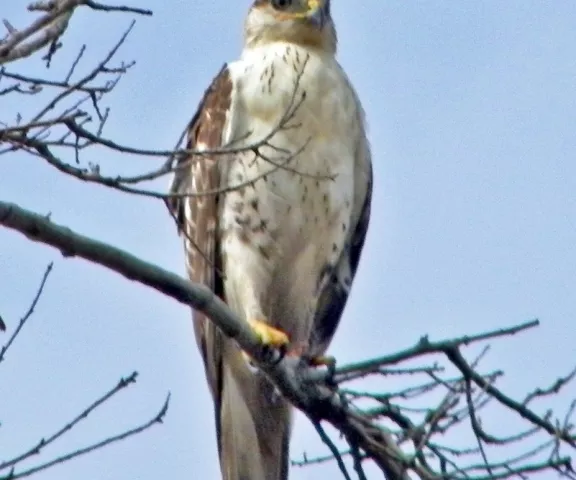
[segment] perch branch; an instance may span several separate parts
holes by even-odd
[[[23,234],[30,239],[56,248],[66,257],[76,256],[110,269],[130,279],[157,290],[183,304],[203,312],[229,337],[235,340],[258,364],[260,368],[288,400],[314,421],[317,427],[326,421],[339,430],[348,443],[355,470],[360,479],[364,475],[361,462],[370,458],[383,472],[388,480],[408,480],[410,470],[423,480],[505,478],[520,476],[535,470],[554,469],[571,479],[570,458],[559,456],[560,443],[574,448],[575,440],[568,418],[576,407],[570,409],[563,424],[556,426],[548,416],[542,418],[526,406],[507,396],[494,385],[498,372],[487,375],[480,374],[475,369],[486,349],[472,362],[466,361],[459,350],[466,345],[520,332],[538,325],[537,321],[475,335],[434,342],[424,337],[413,347],[387,356],[342,367],[337,370],[336,378],[363,370],[381,372],[383,367],[434,353],[444,355],[462,375],[452,381],[438,380],[438,367],[414,370],[436,379],[438,386],[448,389],[445,398],[436,408],[426,410],[422,423],[415,423],[407,417],[408,410],[391,403],[391,398],[382,397],[379,409],[366,410],[349,401],[345,393],[326,380],[325,372],[307,369],[297,358],[284,356],[262,345],[249,327],[231,312],[225,303],[204,286],[192,283],[177,275],[138,258],[123,250],[77,233],[46,218],[10,203],[0,201],[0,224]],[[526,438],[536,431],[547,432],[554,440],[550,458],[533,464],[501,467],[498,463],[460,467],[446,455],[450,452],[456,456],[481,451],[482,447],[461,450],[444,448],[432,440],[436,435],[472,416],[474,425],[479,426],[478,411],[492,398],[523,418],[535,429],[501,439],[497,443],[510,443]],[[416,450],[414,454],[404,453],[398,445],[412,441]],[[386,418],[400,428],[399,434],[379,422],[379,418]],[[440,462],[440,472],[434,469],[427,460],[432,453]],[[495,438],[476,428],[476,438],[489,439]],[[461,409],[457,404],[464,395],[467,407]],[[422,392],[429,392],[431,387],[421,387]],[[328,443],[332,451],[337,451],[332,443]],[[339,453],[335,458],[343,463]],[[558,389],[567,382],[562,381]]]

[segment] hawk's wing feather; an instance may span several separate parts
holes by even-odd
[[[310,344],[313,354],[323,354],[330,343],[335,333],[340,321],[350,293],[350,288],[356,274],[368,229],[370,218],[372,195],[373,175],[370,152],[366,139],[362,139],[366,142],[362,144],[358,151],[357,166],[355,182],[356,195],[355,199],[356,203],[351,220],[350,232],[341,255],[319,297],[312,330],[312,336]]]
[[[227,161],[226,156],[192,155],[179,159],[170,193],[192,193],[198,195],[181,198],[173,197],[169,203],[178,221],[180,230],[185,238],[186,262],[189,276],[191,281],[203,284],[212,290],[217,296],[224,299],[223,284],[220,261],[217,222],[219,195],[214,194],[202,195],[202,193],[217,190],[220,185],[220,173],[219,162]],[[217,149],[222,147],[222,135],[230,104],[232,85],[226,64],[224,65],[204,94],[199,106],[189,125],[186,148],[190,150]],[[206,376],[216,405],[216,421],[218,439],[220,436],[220,425],[219,406],[221,402],[222,382],[222,346],[223,336],[202,312],[194,310],[193,315],[196,340],[203,358]]]

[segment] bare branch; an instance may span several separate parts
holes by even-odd
[[[334,444],[323,428],[320,422],[314,419],[315,418],[310,418],[313,425],[322,441],[328,446],[332,454],[333,458],[337,463],[340,470],[345,480],[351,480],[351,478],[339,452],[338,448]]]
[[[101,449],[112,444],[116,443],[139,434],[157,424],[162,423],[167,412],[169,404],[170,396],[169,394],[160,410],[148,421],[136,427],[105,439],[99,442],[78,449],[65,455],[57,457],[52,460],[19,472],[12,471],[6,476],[0,477],[0,480],[14,480],[27,477],[52,467],[59,464],[65,463],[80,456],[88,454]]]
[[[0,65],[30,56],[45,47],[50,46],[46,59],[49,63],[52,56],[58,48],[57,41],[65,32],[76,8],[83,5],[96,10],[111,12],[115,11],[146,15],[153,14],[150,10],[125,6],[110,6],[87,0],[52,0],[48,1],[40,1],[33,3],[27,8],[31,11],[47,12],[29,26],[21,30],[14,28],[6,19],[3,22],[8,32],[8,36],[0,42]]]
[[[407,472],[412,471],[421,479],[451,478],[456,479],[506,478],[539,469],[553,468],[568,476],[570,460],[557,454],[561,442],[573,448],[575,441],[567,418],[558,428],[546,417],[541,417],[522,404],[511,399],[493,385],[497,374],[482,375],[473,368],[484,354],[486,349],[471,363],[465,360],[459,349],[473,343],[515,334],[538,325],[533,321],[512,327],[460,338],[432,342],[425,337],[412,348],[372,360],[341,367],[336,376],[365,369],[376,372],[378,368],[436,353],[444,356],[459,370],[461,377],[441,381],[436,384],[447,389],[447,394],[435,409],[409,409],[390,403],[390,395],[373,396],[381,405],[377,410],[363,409],[347,400],[345,392],[322,380],[326,378],[325,372],[311,369],[293,357],[282,357],[278,352],[261,345],[250,328],[233,314],[223,302],[204,286],[194,284],[159,267],[143,261],[122,250],[78,234],[43,217],[8,203],[0,202],[0,224],[20,232],[32,240],[50,245],[60,250],[65,257],[77,256],[106,267],[128,278],[148,286],[190,307],[203,311],[228,336],[234,339],[250,355],[286,398],[316,422],[326,421],[339,430],[350,446],[349,454],[353,458],[356,474],[362,476],[361,463],[365,457],[374,461],[390,479],[408,479]],[[537,432],[545,431],[555,440],[554,453],[544,462],[515,466],[508,461],[505,468],[499,463],[490,463],[486,452],[482,465],[459,466],[447,456],[482,452],[484,448],[455,450],[438,445],[434,438],[468,417],[472,423],[475,436],[484,442],[508,444],[525,439]],[[491,397],[529,422],[531,428],[503,439],[490,436],[481,429],[477,413]],[[405,453],[398,446],[408,441],[414,442],[415,451],[411,454]],[[424,416],[419,425],[408,418],[408,412],[423,412]],[[400,428],[396,433],[380,422],[381,417],[388,419]],[[439,461],[440,471],[434,468],[427,457],[432,454]],[[426,370],[415,371],[431,376],[438,376],[437,367]],[[465,395],[467,405],[465,409],[458,408],[460,395]],[[546,448],[533,449],[531,458]],[[484,474],[470,474],[480,469]],[[334,456],[334,446],[328,444]],[[425,387],[419,391],[429,392]]]
[[[42,294],[49,275],[51,273],[53,266],[53,261],[46,268],[39,286],[35,295],[27,311],[22,318],[21,318],[17,327],[5,345],[0,351],[0,364],[5,358],[5,354],[21,331],[24,325],[32,315]],[[4,325],[0,319],[0,323],[4,328],[0,328],[0,330],[6,330]],[[1,470],[1,463],[0,468]]]
[[[82,3],[81,0],[55,0],[50,11],[41,17],[28,27],[20,31],[13,29],[9,29],[9,34],[7,39],[0,44],[0,65],[29,56],[49,44],[55,42],[65,31],[75,8]],[[25,43],[25,41],[37,33],[38,37]]]
[[[204,286],[193,284],[181,277],[152,264],[145,262],[122,250],[78,234],[65,227],[57,225],[43,217],[8,203],[0,202],[0,224],[20,232],[30,239],[50,245],[60,250],[65,257],[78,256],[111,269],[130,279],[151,287],[184,304],[202,311],[211,318],[228,337],[234,339],[259,365],[263,372],[271,378],[285,396],[297,407],[320,420],[326,420],[346,435],[365,440],[361,443],[363,450],[394,478],[404,479],[403,470],[404,454],[390,441],[386,441],[387,434],[377,426],[372,433],[366,434],[366,422],[362,417],[349,415],[347,405],[330,390],[317,383],[306,383],[306,389],[302,384],[306,380],[301,371],[302,363],[292,357],[281,357],[277,351],[271,351],[262,344],[249,326],[237,318],[220,299]]]
[[[76,417],[55,433],[47,438],[43,438],[35,445],[23,453],[12,459],[0,463],[0,470],[12,467],[32,456],[40,454],[42,449],[53,443],[90,415],[96,409],[122,390],[135,383],[137,378],[137,372],[133,372],[131,375],[121,378],[118,384],[84,410]]]
[[[556,394],[566,385],[572,381],[576,376],[576,366],[569,374],[563,377],[559,377],[553,384],[546,388],[538,388],[526,396],[522,404],[525,406],[527,405],[537,398],[540,398],[551,395]]]

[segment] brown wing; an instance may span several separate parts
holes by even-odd
[[[178,221],[179,229],[184,238],[187,269],[190,280],[207,286],[223,299],[223,284],[220,267],[219,242],[217,224],[219,195],[214,194],[202,195],[202,193],[217,190],[220,184],[220,173],[219,162],[227,160],[221,156],[193,155],[179,159],[170,193],[192,193],[198,196],[172,198],[168,204]],[[226,65],[224,65],[205,93],[196,113],[190,123],[187,139],[187,149],[219,149],[222,145],[222,134],[229,110],[232,85]],[[218,412],[221,392],[222,335],[200,311],[193,311],[193,317],[196,340],[203,358],[206,375]],[[220,427],[217,413],[217,427],[219,432]]]

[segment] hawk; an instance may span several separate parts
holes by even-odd
[[[244,46],[239,59],[224,66],[207,89],[190,124],[187,137],[187,149],[199,152],[179,159],[172,184],[170,205],[184,240],[186,264],[190,279],[208,286],[242,319],[250,324],[263,342],[320,357],[325,352],[340,321],[360,257],[369,222],[372,185],[372,168],[362,106],[343,69],[335,59],[337,38],[328,0],[255,0],[245,20]],[[193,311],[195,333],[214,403],[220,467],[224,480],[287,480],[291,427],[291,408],[263,375],[256,374],[235,342],[228,339],[199,311]]]

